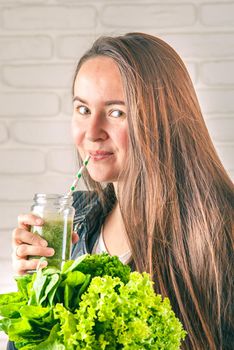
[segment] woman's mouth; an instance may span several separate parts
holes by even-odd
[[[96,161],[108,159],[112,156],[113,156],[113,153],[112,152],[102,151],[89,151],[89,154],[92,160]]]

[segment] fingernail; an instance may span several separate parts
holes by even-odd
[[[48,248],[48,254],[50,255],[54,255],[54,251],[55,252],[53,248]]]
[[[37,219],[36,220],[36,224],[40,225],[41,224],[43,223],[43,220],[39,218]]]
[[[40,243],[41,246],[46,247],[48,244],[48,242],[44,240],[41,240]]]

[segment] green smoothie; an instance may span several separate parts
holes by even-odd
[[[73,223],[71,218],[56,217],[55,216],[48,218],[44,218],[44,223],[42,227],[34,226],[31,231],[37,233],[41,236],[48,242],[48,247],[55,249],[55,254],[51,257],[46,257],[48,262],[48,266],[54,266],[60,270],[63,262],[70,259],[70,255],[72,239],[72,227]],[[32,258],[39,258],[41,257],[29,257]]]

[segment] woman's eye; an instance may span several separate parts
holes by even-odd
[[[82,115],[85,115],[90,113],[89,109],[85,106],[76,106],[75,108],[78,113]]]
[[[114,110],[112,111],[111,111],[110,115],[115,118],[119,118],[125,116],[125,113],[123,111],[119,110]]]

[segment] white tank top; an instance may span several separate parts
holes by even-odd
[[[93,248],[92,253],[95,254],[99,254],[104,253],[104,252],[109,254],[109,253],[106,247],[103,237],[103,226],[102,226],[100,234]],[[118,256],[121,262],[124,264],[128,263],[129,260],[131,256],[131,252],[129,251],[127,251],[127,252],[119,256]]]

